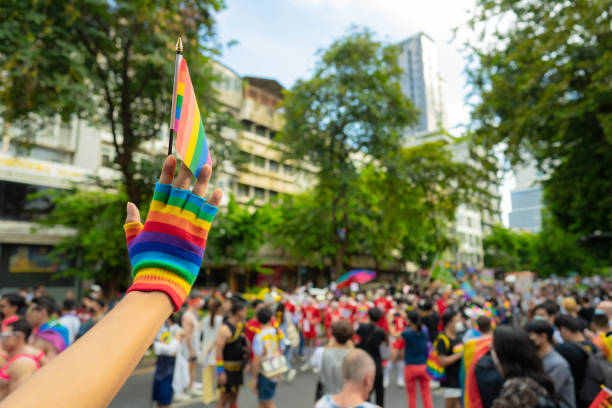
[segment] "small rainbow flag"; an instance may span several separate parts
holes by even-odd
[[[197,178],[202,167],[207,164],[212,166],[212,162],[206,136],[197,102],[187,66],[186,60],[183,58],[180,62],[179,71],[175,93],[173,99],[175,102],[175,112],[173,130],[177,133],[176,144],[176,148],[180,157],[186,165]]]

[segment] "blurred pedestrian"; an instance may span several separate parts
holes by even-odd
[[[30,377],[40,366],[39,362],[26,351],[26,342],[32,331],[32,326],[24,319],[18,319],[7,324],[3,330],[1,335],[2,341],[2,349],[6,351],[7,355],[7,361],[0,369],[0,400],[4,399],[7,395],[13,391]]]
[[[0,299],[0,313],[2,320],[1,326],[1,330],[4,330],[8,324],[18,320],[19,319],[19,315],[23,315],[25,313],[26,303],[26,299],[22,296],[18,294],[12,293],[4,294]]]
[[[433,408],[430,386],[430,377],[427,373],[425,364],[428,356],[427,337],[422,327],[422,323],[419,314],[415,311],[409,311],[407,317],[407,327],[401,334],[405,344],[405,364],[404,371],[407,397],[409,408],[416,408],[416,382],[419,381],[421,399],[424,408]]]
[[[274,402],[276,386],[280,376],[274,375],[266,372],[264,364],[273,360],[282,355],[284,345],[282,332],[271,324],[272,318],[272,311],[269,306],[264,306],[258,309],[256,317],[260,324],[261,329],[257,333],[254,338],[252,347],[253,353],[253,377],[252,388],[257,394],[260,408],[275,408]]]
[[[438,352],[439,363],[445,370],[445,378],[441,383],[446,408],[461,408],[461,388],[459,379],[460,361],[463,354],[463,345],[457,333],[464,331],[461,315],[458,311],[452,308],[448,308],[442,315],[442,330],[439,334],[434,344]]]
[[[159,331],[153,345],[153,351],[157,357],[155,365],[153,388],[153,401],[157,404],[158,408],[165,408],[171,406],[173,394],[172,383],[174,371],[176,355],[180,349],[181,339],[181,329],[175,323],[175,318],[171,315],[167,320]]]
[[[383,314],[381,309],[374,307],[368,310],[364,322],[359,325],[356,333],[359,339],[357,347],[367,352],[374,361],[376,368],[376,372],[373,389],[376,394],[376,404],[382,407],[384,406],[384,394],[382,358],[380,352],[380,348],[387,340],[387,336],[384,330],[377,325]]]
[[[208,404],[215,401],[219,398],[219,392],[217,385],[215,370],[216,362],[216,348],[218,333],[220,328],[223,323],[223,318],[221,305],[221,301],[215,297],[211,297],[208,302],[208,313],[203,319],[201,323],[203,338],[201,358],[203,366],[202,376],[203,394],[203,403]]]
[[[521,328],[504,325],[495,329],[493,341],[493,358],[504,380],[502,388],[498,396],[493,403],[492,408],[551,408],[556,407],[554,384],[543,368],[542,362],[528,336],[527,332]]]
[[[341,367],[342,381],[342,387],[340,392],[332,395],[325,395],[315,404],[315,408],[376,408],[377,406],[368,402],[369,395],[373,386],[376,368],[373,359],[364,351],[359,349],[355,349],[348,352],[343,359]]]
[[[73,298],[66,298],[63,302],[62,312],[62,316],[58,319],[59,323],[66,327],[68,330],[71,344],[76,338],[81,326],[81,322],[78,317],[75,309],[76,303]]]

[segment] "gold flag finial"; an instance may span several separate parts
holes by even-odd
[[[179,37],[176,44],[176,52],[178,53],[182,53],[183,51],[183,46],[182,39],[183,38]]]

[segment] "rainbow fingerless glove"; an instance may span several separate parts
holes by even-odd
[[[129,255],[132,267],[133,284],[127,291],[164,292],[169,296],[176,312],[181,307],[199,273],[211,224],[218,209],[205,202],[203,198],[192,194],[187,190],[174,188],[169,184],[157,183],[148,215],[144,226],[139,222],[132,222],[124,225]]]

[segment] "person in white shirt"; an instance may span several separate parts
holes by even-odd
[[[173,393],[172,384],[176,355],[179,350],[181,343],[181,336],[179,326],[175,325],[171,316],[164,324],[158,333],[153,346],[153,350],[157,357],[155,368],[153,387],[153,399],[159,408],[171,407]]]
[[[75,301],[70,298],[66,298],[63,303],[63,312],[62,316],[58,319],[60,324],[64,326],[68,329],[70,342],[72,344],[74,341],[78,332],[79,332],[81,326],[81,322],[77,315],[75,308]]]
[[[219,396],[219,392],[217,385],[215,373],[216,367],[216,346],[219,329],[223,323],[223,313],[221,301],[215,297],[211,297],[208,302],[209,313],[202,320],[201,325],[203,336],[202,351],[200,354],[200,362],[203,366],[202,376],[203,392],[203,404],[209,404],[217,400]]]

